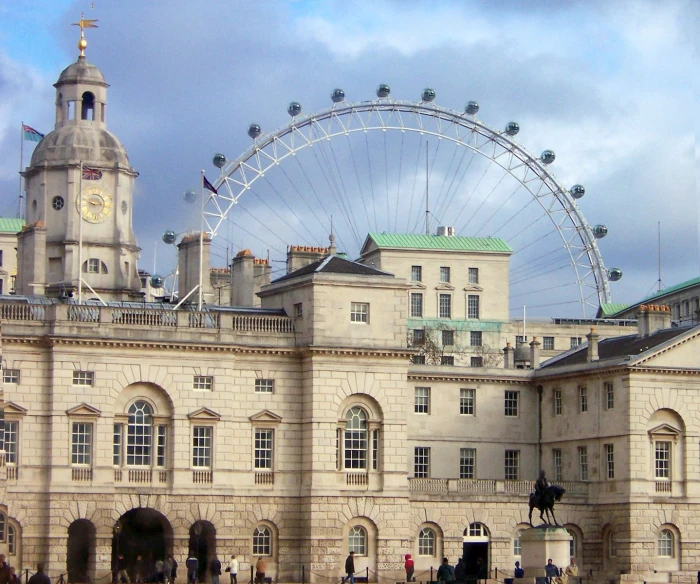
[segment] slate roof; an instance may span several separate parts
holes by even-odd
[[[380,248],[435,250],[449,251],[456,250],[463,251],[486,252],[513,253],[512,249],[505,240],[499,238],[479,237],[447,236],[413,234],[369,233],[362,250],[364,250],[371,239]]]
[[[17,233],[21,231],[25,223],[24,219],[14,218],[6,218],[0,217],[0,233]]]
[[[312,273],[330,273],[390,277],[394,277],[393,274],[388,273],[358,262],[352,261],[336,256],[328,256],[328,257],[318,260],[291,273],[278,278],[270,283],[276,283]]]

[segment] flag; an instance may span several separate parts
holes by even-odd
[[[23,134],[23,138],[30,141],[39,142],[45,135],[32,128],[28,126],[23,124],[22,126]]]
[[[91,168],[87,167],[83,167],[83,172],[82,176],[83,180],[100,180],[102,177],[102,171],[99,169]]]
[[[214,194],[218,194],[218,192],[216,188],[212,185],[204,175],[202,175],[203,183],[203,187],[208,190],[214,193]]]

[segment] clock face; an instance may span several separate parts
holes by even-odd
[[[82,193],[77,202],[79,211],[82,215],[83,219],[91,223],[100,223],[104,221],[106,217],[110,215],[113,206],[112,195],[102,187],[87,187],[82,190]]]

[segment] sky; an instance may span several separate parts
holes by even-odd
[[[479,121],[499,130],[511,119],[521,124],[517,142],[535,155],[550,147],[558,156],[549,169],[562,185],[585,184],[586,196],[577,203],[589,225],[605,224],[610,232],[597,243],[607,268],[619,267],[625,276],[610,286],[613,302],[634,302],[657,289],[658,224],[661,228],[662,285],[669,286],[700,275],[700,174],[697,31],[700,25],[700,4],[691,0],[635,1],[390,0],[359,1],[309,0],[94,0],[15,0],[0,3],[0,215],[17,215],[20,124],[24,122],[45,134],[54,129],[54,84],[61,71],[77,58],[78,29],[70,25],[81,16],[98,19],[98,29],[87,30],[87,59],[100,68],[109,84],[108,128],[123,141],[138,175],[134,203],[134,229],[142,249],[140,268],[166,275],[174,268],[175,252],[159,239],[166,228],[181,233],[196,228],[196,209],[182,198],[185,191],[197,187],[202,168],[213,181],[219,173],[210,160],[219,151],[233,161],[249,149],[248,125],[257,122],[266,134],[291,122],[286,105],[298,100],[306,114],[331,107],[330,90],[343,87],[347,101],[375,100],[377,84],[388,83],[394,99],[419,101],[423,87],[435,88],[437,105],[461,112],[469,99],[480,103]],[[222,264],[241,248],[251,248],[257,257],[270,254],[276,274],[281,274],[285,244],[327,245],[328,217],[306,194],[323,200],[324,168],[307,153],[268,172],[264,187],[287,192],[276,199],[262,188],[244,194],[215,240],[213,263]],[[403,210],[420,161],[408,155],[400,162],[385,162],[395,173],[378,179],[389,189],[397,188],[397,201],[385,206],[388,217]],[[490,170],[481,184],[473,177],[474,203],[497,187],[498,175]],[[513,246],[536,248],[546,217],[514,241]],[[350,177],[356,176],[358,166],[351,147],[342,155],[340,137],[334,151]],[[365,141],[367,160],[387,160],[379,135]],[[450,181],[450,168],[436,166],[428,184],[436,192]],[[357,213],[358,231],[383,230],[382,219],[363,221],[370,213]],[[568,313],[570,306],[548,299],[540,314]],[[377,181],[378,167],[369,162],[359,172]],[[537,307],[540,293],[535,285],[525,301]],[[453,212],[446,208],[434,222],[448,225]],[[555,270],[544,283],[551,289],[561,274]],[[358,251],[345,235],[344,246],[353,258]],[[24,142],[25,167],[35,144]],[[414,196],[417,210],[423,204],[420,192]],[[395,156],[398,137],[389,140]],[[306,222],[319,224],[303,232]],[[471,235],[468,223],[460,234]],[[533,256],[530,265],[544,265]]]

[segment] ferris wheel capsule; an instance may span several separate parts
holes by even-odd
[[[224,154],[220,153],[216,153],[213,157],[212,161],[214,166],[220,169],[225,165],[226,161],[226,157]]]
[[[301,105],[297,102],[291,102],[288,107],[287,110],[288,114],[293,117],[297,116],[297,115],[301,114],[302,110],[302,109]]]
[[[617,268],[611,268],[608,272],[608,276],[610,281],[619,281],[622,277],[623,274],[621,269]]]
[[[192,189],[188,189],[184,194],[183,196],[184,200],[188,203],[192,203],[197,200],[197,195],[196,191]]]
[[[520,130],[520,126],[517,122],[511,121],[506,124],[505,129],[505,133],[510,136],[514,136],[518,134]]]
[[[585,193],[585,189],[583,185],[578,184],[574,184],[571,188],[569,192],[574,199],[579,199],[583,197]]]
[[[389,97],[390,93],[390,89],[389,85],[385,84],[380,84],[376,90],[376,94],[378,98],[385,98]]]
[[[434,89],[430,88],[425,88],[422,93],[422,101],[427,102],[433,102],[436,96]]]
[[[257,124],[250,124],[247,132],[250,138],[255,139],[259,137],[262,133],[262,131],[261,127]]]
[[[470,101],[466,104],[465,109],[465,113],[469,115],[473,115],[477,114],[480,108],[479,104],[475,101]]]
[[[339,103],[344,101],[345,97],[345,93],[343,89],[337,88],[332,91],[331,96],[333,103]]]
[[[176,239],[176,234],[174,231],[170,230],[166,230],[162,235],[162,241],[167,244],[169,245],[174,243]]]
[[[547,165],[551,164],[555,160],[556,156],[554,152],[554,151],[548,149],[543,151],[540,158],[541,162]]]
[[[150,284],[152,288],[162,288],[163,286],[164,281],[162,277],[155,274],[151,276],[150,280]]]
[[[599,225],[594,226],[592,232],[593,230],[593,234],[596,239],[600,239],[604,238],[607,234],[608,230],[607,226],[601,224],[597,224]]]

